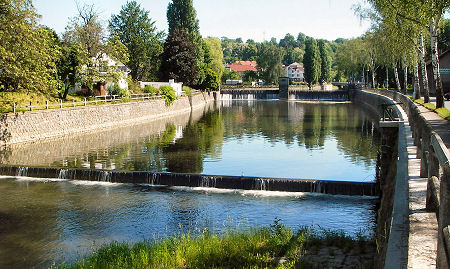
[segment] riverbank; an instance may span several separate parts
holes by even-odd
[[[20,143],[27,143],[55,137],[59,137],[71,134],[105,130],[112,128],[154,120],[161,118],[182,114],[201,107],[215,99],[215,93],[200,93],[187,97],[181,97],[172,104],[167,107],[164,100],[152,100],[106,105],[79,107],[37,111],[4,114],[0,119],[0,145],[8,145]]]
[[[139,242],[132,245],[116,242],[101,248],[89,256],[71,265],[62,264],[55,268],[371,268],[376,247],[373,239],[362,236],[350,237],[341,232],[320,231],[304,228],[295,232],[284,226],[276,219],[274,223],[268,227],[253,228],[246,231],[231,228],[222,235],[211,233],[206,229],[180,235],[165,239]]]

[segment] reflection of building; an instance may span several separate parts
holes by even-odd
[[[439,59],[440,71],[443,87],[443,93],[450,92],[450,50],[447,50],[439,55]],[[430,93],[434,95],[436,93],[434,84],[433,73],[433,69],[431,61],[427,62],[427,74],[429,83],[429,87]]]
[[[304,81],[304,67],[300,64],[295,62],[287,66],[284,66],[286,72],[286,76],[291,80],[301,82],[299,81]]]

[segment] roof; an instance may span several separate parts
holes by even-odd
[[[252,67],[257,67],[257,62],[255,61],[237,61],[233,64],[245,65],[254,66]]]
[[[227,67],[229,67],[231,71],[241,72],[248,71],[252,71],[257,72],[257,68],[256,70],[255,66],[249,65],[245,65],[239,64],[233,63],[235,64],[231,64]]]
[[[297,70],[297,69],[304,72],[304,68],[303,65],[300,64],[296,62],[295,62],[291,64],[287,67],[293,70]]]

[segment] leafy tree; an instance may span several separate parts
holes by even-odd
[[[297,62],[299,63],[303,61],[303,59],[305,51],[297,47],[295,48],[291,48],[287,49],[285,55],[283,59],[283,64],[287,65]]]
[[[156,79],[160,63],[160,59],[163,49],[163,44],[161,40],[165,34],[161,31],[157,31],[155,23],[149,16],[149,12],[145,10],[135,1],[125,3],[118,15],[112,15],[109,23],[109,27],[111,34],[118,37],[121,43],[127,47],[130,59],[127,65],[131,70],[130,74],[134,80],[152,80]]]
[[[257,59],[258,68],[261,75],[267,84],[277,84],[279,77],[283,75],[283,70],[281,66],[281,62],[283,58],[284,54],[283,49],[279,48],[277,44],[273,44],[273,42],[265,42],[262,47],[259,57]]]
[[[284,38],[280,40],[279,45],[281,47],[283,47],[287,49],[296,47],[297,43],[294,36],[288,33],[289,34],[286,34]]]
[[[327,44],[322,40],[321,39],[318,43],[320,53],[321,65],[321,70],[320,81],[323,82],[330,82],[331,78],[331,60],[329,54],[329,48]]]
[[[240,80],[241,78],[238,72],[234,71],[231,71],[225,70],[222,76],[222,83],[226,83],[226,80]]]
[[[259,76],[258,76],[257,72],[248,70],[244,72],[243,76],[243,80],[247,82],[251,82],[257,80]]]
[[[205,78],[202,84],[202,89],[210,91],[213,90],[211,91],[219,90],[220,85],[220,81],[219,77],[215,71],[210,68],[207,68],[205,73]]]
[[[178,28],[171,31],[164,45],[164,51],[162,55],[162,60],[160,72],[162,80],[174,79],[182,82],[187,85],[193,85],[197,79],[198,74],[197,63],[195,56],[195,48],[187,33],[184,29]]]
[[[62,53],[60,58],[57,63],[57,67],[58,73],[59,78],[64,85],[64,91],[60,95],[61,99],[66,99],[69,89],[75,87],[76,83],[81,82],[81,77],[82,67],[88,62],[87,51],[79,43],[69,44],[62,43]]]
[[[22,90],[33,91],[37,91],[48,94],[53,93],[58,85],[56,70],[56,63],[60,54],[60,50],[59,45],[52,31],[38,25],[38,16],[33,7],[31,1],[21,0],[2,0],[0,3],[0,91],[18,91]]]
[[[310,88],[319,82],[321,71],[321,66],[320,53],[316,39],[311,38],[306,41],[305,53],[303,61],[304,68],[305,70],[304,74],[305,80]]]
[[[217,75],[219,77],[219,81],[222,76],[224,70],[223,63],[223,53],[222,49],[221,42],[218,38],[208,38],[204,39],[204,41],[205,46],[206,45],[209,55],[210,61],[208,65],[208,68],[212,69]]]

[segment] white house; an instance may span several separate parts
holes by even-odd
[[[285,66],[286,76],[290,79],[297,82],[304,81],[304,67],[300,64],[296,62],[293,63],[287,66]]]
[[[169,82],[145,82],[139,81],[141,89],[148,85],[157,89],[161,87],[162,86],[169,86],[173,88],[175,92],[176,96],[181,96],[182,92],[183,83],[181,82],[177,83],[172,79],[170,79]]]

